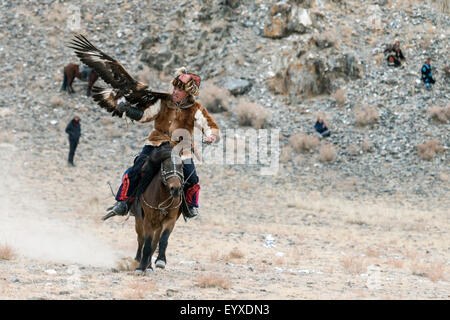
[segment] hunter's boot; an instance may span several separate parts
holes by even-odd
[[[185,218],[188,219],[192,219],[198,216],[199,212],[198,211],[198,204],[199,192],[200,188],[199,184],[195,184],[195,185],[187,189],[185,193],[185,201],[183,201],[182,211]]]
[[[117,201],[115,205],[109,208],[108,207],[108,211],[115,213],[117,215],[125,215],[127,214],[129,209],[126,201]]]

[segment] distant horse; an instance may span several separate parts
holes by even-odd
[[[63,72],[64,76],[62,85],[61,90],[67,90],[69,94],[73,93],[75,92],[72,85],[74,78],[78,78],[82,81],[88,81],[87,96],[90,96],[92,87],[98,78],[98,74],[93,69],[83,65],[80,73],[80,65],[71,63],[64,67]]]
[[[133,203],[130,210],[135,216],[135,228],[137,235],[138,247],[135,260],[140,263],[136,270],[136,274],[143,274],[147,271],[152,271],[152,267],[151,258],[159,244],[158,256],[154,265],[159,268],[165,268],[166,264],[166,250],[168,243],[168,239],[185,205],[183,194],[183,165],[180,157],[172,154],[172,148],[169,146],[153,153],[147,161],[151,161],[153,165],[160,164],[160,169],[150,182],[148,176],[144,175],[146,171],[145,167],[151,165],[147,162],[143,167],[143,175],[137,189]],[[115,213],[110,213],[103,217],[104,221],[115,215]]]

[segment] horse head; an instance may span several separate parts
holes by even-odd
[[[161,164],[161,176],[163,184],[170,190],[170,193],[173,198],[178,198],[182,192],[183,172],[183,166],[181,158],[177,155],[173,155],[164,160]]]

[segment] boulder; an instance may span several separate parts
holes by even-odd
[[[226,89],[230,91],[234,96],[241,95],[242,95],[251,90],[252,84],[250,81],[244,79],[230,78],[226,78],[222,86]]]
[[[293,33],[298,33],[302,34],[307,32],[308,28],[312,26],[313,23],[308,10],[304,8],[293,6],[285,2],[278,2],[270,9],[271,20],[264,28],[263,36],[268,38],[279,39],[288,36]]]

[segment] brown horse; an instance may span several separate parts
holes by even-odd
[[[168,239],[181,213],[183,190],[183,165],[180,157],[175,155],[169,149],[161,151],[160,157],[163,159],[161,163],[161,169],[135,203],[142,209],[136,216],[135,223],[135,229],[137,233],[138,247],[135,260],[141,264],[136,268],[136,274],[142,274],[148,271],[152,271],[152,267],[151,258],[159,244],[159,249],[156,261],[155,266],[159,268],[165,268],[166,264],[166,250],[168,243]]]
[[[77,78],[83,81],[88,81],[87,96],[90,96],[92,87],[98,78],[98,74],[93,69],[85,67],[80,71],[80,65],[71,63],[64,67],[63,72],[64,76],[62,85],[61,90],[67,90],[70,95],[75,92],[72,86],[74,79]]]

